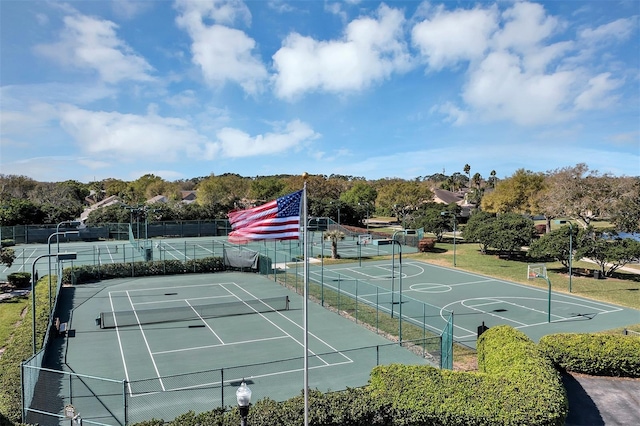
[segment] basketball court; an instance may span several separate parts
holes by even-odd
[[[415,323],[423,321],[426,327],[434,331],[442,330],[449,312],[454,312],[454,340],[474,348],[479,327],[506,324],[521,330],[535,341],[547,334],[563,332],[593,332],[616,328],[640,322],[640,311],[555,291],[497,279],[467,272],[412,260],[399,262],[399,255],[393,260],[376,261],[359,264],[344,264],[320,267],[312,265],[309,279],[328,289],[340,292],[367,304],[378,304],[382,310],[402,316],[404,321]],[[523,267],[523,276],[529,273]]]

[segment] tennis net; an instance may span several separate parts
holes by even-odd
[[[149,324],[185,321],[229,316],[289,310],[289,296],[284,296],[277,297],[201,305],[195,305],[137,310],[100,312],[99,324],[102,329]]]

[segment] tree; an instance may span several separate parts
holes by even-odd
[[[88,216],[84,222],[88,225],[93,225],[107,223],[130,223],[131,214],[130,211],[126,209],[121,204],[115,204],[109,206],[94,210]]]
[[[480,173],[475,173],[471,179],[472,179],[474,186],[477,189],[479,189],[482,182],[482,177]]]
[[[197,202],[201,205],[216,210],[220,209],[227,212],[237,208],[245,208],[250,206],[245,205],[249,191],[250,181],[236,174],[226,174],[219,176],[211,176],[198,184],[198,195]]]
[[[523,246],[529,246],[531,243],[535,234],[534,223],[532,219],[515,213],[507,213],[498,216],[491,224],[492,232],[488,234],[488,238],[487,245],[498,250],[502,253],[517,252],[521,251]]]
[[[459,213],[460,207],[454,203],[450,204],[444,209],[441,204],[429,203],[422,214],[416,218],[410,225],[413,229],[424,228],[425,233],[426,231],[435,235],[438,242],[441,242],[445,232],[452,229],[452,225],[451,214]],[[443,210],[449,213],[449,215],[443,215]]]
[[[621,184],[620,179],[607,174],[601,175],[596,171],[591,171],[586,164],[580,163],[573,167],[567,167],[555,170],[549,173],[546,182],[548,190],[543,193],[538,203],[545,211],[545,215],[552,217],[567,217],[581,220],[586,227],[594,218],[612,217],[615,213],[620,199],[627,190]]]
[[[607,277],[612,276],[615,271],[629,263],[640,261],[640,242],[631,239],[609,238],[605,238],[602,232],[596,231],[591,227],[581,230],[579,238],[579,247],[576,254],[576,258],[587,258],[598,264],[603,275]]]
[[[640,178],[626,178],[623,183],[627,188],[616,203],[615,210],[611,219],[619,232],[625,232],[636,233],[640,232]]]
[[[523,246],[528,246],[531,242],[535,233],[534,222],[530,219],[521,215],[513,213],[506,213],[497,217],[485,212],[480,212],[471,216],[467,224],[463,230],[463,238],[467,241],[471,241],[479,243],[483,254],[487,253],[489,248],[493,248],[501,252],[506,253],[516,251],[520,251]]]
[[[340,257],[337,251],[337,247],[338,241],[342,240],[346,237],[343,232],[338,230],[331,230],[324,233],[324,239],[331,242],[331,257],[334,259],[339,259]]]
[[[537,202],[539,192],[545,188],[545,176],[541,173],[536,173],[523,169],[519,169],[511,177],[504,179],[497,183],[494,191],[486,195],[482,198],[481,207],[483,211],[494,213],[505,213],[509,212],[529,215],[538,214],[540,209]]]
[[[545,234],[538,239],[532,242],[528,251],[527,256],[533,258],[550,258],[561,263],[565,268],[569,268],[570,252],[569,247],[570,237],[572,240],[572,250],[575,252],[579,242],[578,235],[579,228],[567,225]],[[572,230],[573,235],[570,236]]]
[[[496,174],[497,174],[495,170],[491,170],[490,175],[489,182],[492,188],[496,188],[495,187],[497,181]]]
[[[414,211],[420,208],[423,203],[431,201],[433,197],[433,194],[426,183],[412,181],[410,182],[399,179],[392,179],[394,180],[383,181],[378,190],[378,196],[376,202],[376,206],[394,215],[402,222]]]
[[[469,164],[465,164],[464,168],[463,169],[464,173],[467,174],[468,179],[467,180],[467,187],[469,188],[471,187],[471,183],[470,172],[471,168]]]
[[[490,241],[490,235],[493,231],[493,223],[496,219],[495,215],[487,212],[480,211],[470,216],[470,217],[466,225],[462,231],[462,236],[466,242],[475,242],[479,244],[481,253],[487,253]]]
[[[261,202],[266,202],[275,199],[284,194],[285,184],[282,180],[275,177],[257,177],[251,181],[249,192],[251,199]]]
[[[8,175],[0,174],[0,200],[5,201],[14,198],[23,199],[27,198],[30,192],[36,187],[37,183],[36,181],[26,176]]]
[[[0,264],[3,264],[10,268],[15,260],[15,253],[13,249],[9,248],[0,247]]]
[[[0,211],[0,225],[5,226],[40,224],[44,223],[46,215],[39,206],[28,200],[14,198],[3,202],[3,207]]]

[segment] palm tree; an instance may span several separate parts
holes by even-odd
[[[470,173],[471,168],[469,164],[465,164],[464,169],[463,167],[464,174],[465,172],[468,176],[468,186],[469,190],[471,188],[471,184]]]
[[[345,236],[343,232],[336,229],[337,230],[331,230],[325,233],[324,236],[325,240],[331,241],[331,255],[332,259],[339,259],[340,257],[337,252],[337,244],[339,240],[344,240]]]

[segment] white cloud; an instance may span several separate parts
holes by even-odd
[[[174,161],[184,154],[189,158],[197,157],[200,151],[200,145],[204,142],[205,138],[192,129],[188,121],[176,118],[168,118],[155,115],[143,115],[125,114],[117,112],[90,111],[67,105],[60,110],[60,123],[62,128],[75,139],[79,149],[87,154],[103,156],[102,159],[107,158],[118,159],[125,162],[135,162],[141,159],[166,162]]]
[[[546,122],[553,122],[567,118],[565,109],[571,86],[575,79],[575,73],[565,71],[551,74],[535,73],[528,74],[521,69],[519,57],[505,52],[496,52],[489,54],[479,67],[470,74],[469,81],[464,91],[463,96],[468,105],[481,114],[485,120],[512,120],[519,124],[526,125],[540,124]]]
[[[594,29],[583,29],[577,38],[556,41],[567,27],[563,21],[547,13],[542,5],[536,3],[516,2],[499,15],[488,13],[493,9],[445,12],[439,7],[431,18],[417,24],[413,29],[414,41],[428,59],[430,68],[455,67],[462,60],[470,61],[466,74],[466,82],[461,91],[462,105],[456,105],[448,100],[435,107],[431,111],[442,113],[446,120],[458,125],[473,121],[510,121],[527,126],[554,123],[572,118],[581,110],[610,107],[618,98],[614,93],[623,83],[608,72],[595,75],[595,67],[588,60],[589,55],[580,50],[587,39],[593,42],[628,38],[632,20],[618,20]],[[494,17],[499,18],[494,24],[490,19]]]
[[[239,23],[249,26],[252,18],[250,11],[244,3],[240,0],[201,0],[197,1],[189,0],[176,0],[175,7],[182,14],[177,18],[188,27],[193,27],[200,26],[204,20],[211,20],[218,24],[232,26]]]
[[[57,43],[36,45],[35,51],[55,61],[67,66],[91,70],[98,73],[102,81],[113,84],[128,80],[139,81],[152,81],[153,77],[149,74],[154,70],[145,59],[137,54],[122,40],[117,37],[116,30],[118,26],[113,22],[80,15],[73,15],[64,17],[64,28],[60,35],[60,39]]]
[[[337,93],[362,90],[373,83],[388,78],[395,72],[405,72],[411,68],[412,62],[403,37],[403,25],[405,21],[402,11],[382,5],[378,9],[375,17],[362,17],[349,23],[341,40],[319,41],[292,32],[283,42],[281,48],[273,55],[274,67],[277,72],[273,79],[277,96],[281,98],[292,99],[307,92],[322,91]]]
[[[163,117],[156,114],[152,105],[146,115],[123,114],[118,112],[90,111],[64,105],[59,114],[61,127],[76,140],[77,147],[90,158],[104,160],[109,159],[127,162],[151,161],[170,162],[181,160],[211,160],[219,158],[232,158],[262,156],[297,149],[300,145],[321,137],[309,125],[298,120],[294,120],[283,126],[274,126],[274,131],[261,135],[252,136],[239,129],[227,127],[216,130],[216,141],[212,142],[196,130],[190,121],[181,118]]]
[[[621,19],[599,26],[594,29],[586,28],[579,32],[579,37],[588,43],[601,43],[609,41],[619,41],[628,39],[631,35],[634,27],[634,22],[637,22],[637,19],[629,18]]]
[[[451,12],[445,10],[443,6],[436,8],[432,16],[415,25],[412,30],[412,42],[426,59],[430,68],[439,70],[446,66],[455,66],[458,62],[474,60],[482,56],[488,48],[489,37],[497,28],[497,11],[495,7],[485,9],[477,8],[470,10],[459,9]]]
[[[611,79],[611,73],[602,73],[590,79],[586,89],[575,98],[575,105],[576,109],[580,110],[601,109],[605,109],[616,101],[618,97],[610,93],[622,86],[623,82],[622,80]]]
[[[131,19],[140,14],[151,8],[153,4],[152,2],[133,0],[119,0],[111,2],[111,6],[116,14],[118,16],[125,19]]]
[[[240,19],[246,23],[250,23],[250,13],[243,3],[235,1],[221,1],[195,2],[179,1],[175,3],[181,14],[175,19],[179,27],[185,29],[192,39],[191,50],[193,63],[200,67],[206,82],[210,85],[216,87],[222,86],[228,81],[238,83],[248,94],[255,94],[261,92],[263,83],[267,78],[267,70],[257,55],[253,53],[256,48],[256,42],[242,31],[218,23],[226,23],[231,24]],[[205,24],[209,20],[216,22],[212,25]]]
[[[469,119],[468,112],[461,109],[451,102],[447,102],[441,105],[437,105],[432,108],[430,112],[438,112],[447,116],[446,121],[452,122],[455,125],[462,125],[466,123]]]
[[[492,41],[495,46],[496,50],[512,50],[521,53],[527,53],[536,48],[546,39],[560,30],[562,26],[558,19],[547,15],[543,6],[537,3],[517,2],[511,7],[505,10],[502,15],[504,22],[502,29],[495,34]]]
[[[309,125],[298,120],[295,120],[288,123],[283,129],[261,135],[252,136],[241,130],[232,128],[224,128],[217,132],[217,142],[208,146],[208,151],[210,156],[215,157],[219,155],[232,158],[266,155],[289,151],[297,148],[302,144],[320,137]]]

